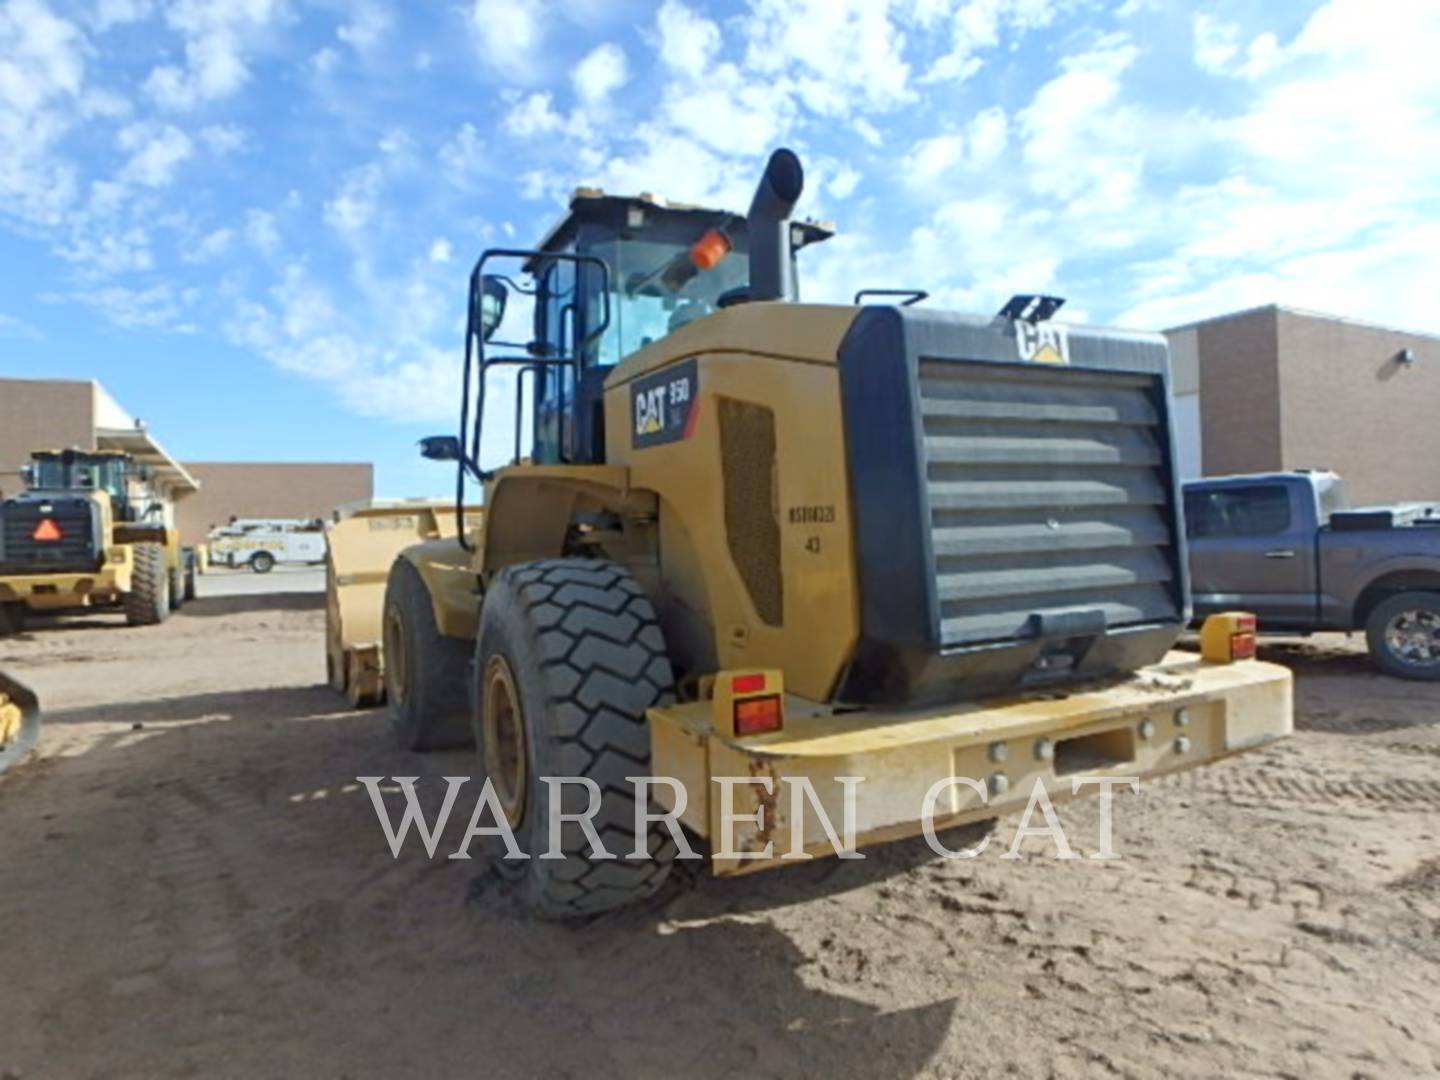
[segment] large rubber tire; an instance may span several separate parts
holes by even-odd
[[[0,603],[0,637],[22,633],[25,627],[27,612],[27,606],[22,603],[12,602],[8,603]]]
[[[184,572],[179,566],[168,569],[168,584],[170,599],[170,608],[172,612],[180,609],[185,600],[184,589]]]
[[[561,918],[593,914],[640,900],[655,892],[668,876],[677,851],[668,830],[653,825],[643,847],[652,857],[635,860],[635,788],[626,778],[649,775],[649,731],[645,710],[674,701],[674,677],[650,601],[624,568],[599,560],[559,559],[516,565],[499,573],[484,597],[476,657],[476,741],[482,772],[503,792],[505,763],[488,761],[496,740],[486,738],[486,691],[492,666],[503,662],[517,692],[518,728],[523,734],[522,804],[516,806],[512,826],[519,849],[532,856],[527,860],[506,859],[500,837],[486,837],[486,848],[501,876],[516,882],[524,905],[544,917]],[[563,859],[538,859],[548,848],[548,787],[539,780],[544,776],[591,778],[601,791],[601,806],[592,823],[613,860],[591,860],[589,842],[577,824],[566,824],[561,832]],[[566,786],[567,811],[585,809],[585,791],[577,786]]]
[[[192,563],[186,567],[183,576],[183,586],[182,593],[184,602],[194,601],[197,597],[197,566]]]
[[[272,554],[266,551],[261,551],[253,554],[248,562],[251,569],[254,573],[261,574],[269,573],[274,568],[276,560]]]
[[[468,687],[470,652],[469,643],[439,633],[429,592],[416,566],[402,558],[393,564],[387,583],[382,622],[386,693],[390,723],[396,742],[403,750],[424,751],[469,746],[472,736]]]
[[[141,543],[130,546],[131,557],[134,561],[131,589],[122,600],[127,623],[132,626],[144,626],[160,624],[169,616],[171,609],[170,588],[171,576],[167,568],[165,546],[155,543]]]
[[[1366,626],[1367,643],[1372,660],[1379,669],[1390,675],[1413,680],[1440,681],[1440,592],[1412,591],[1396,595],[1378,605],[1369,616]],[[1392,647],[1388,633],[1392,624],[1408,615],[1417,616],[1423,626],[1427,624],[1431,628],[1432,642],[1430,646],[1431,658],[1426,660],[1402,654]]]

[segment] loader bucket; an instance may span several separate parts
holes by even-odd
[[[0,773],[21,760],[37,743],[40,729],[40,712],[36,695],[19,683],[0,672]]]
[[[336,519],[327,526],[327,675],[330,685],[356,708],[381,704],[384,699],[382,642],[382,621],[385,590],[391,565],[402,551],[420,542],[453,538],[457,533],[454,504],[446,501],[407,500],[353,504],[336,510]],[[480,508],[465,508],[467,528],[472,531],[479,525]]]

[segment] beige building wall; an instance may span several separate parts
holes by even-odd
[[[200,483],[200,491],[180,502],[177,508],[183,543],[199,543],[211,527],[227,523],[231,517],[252,518],[305,518],[326,517],[339,504],[372,499],[374,483],[373,466],[368,463],[243,463],[189,462],[186,466]]]
[[[1277,329],[1275,308],[1267,308],[1201,323],[1194,327],[1197,343],[1204,475],[1219,475],[1270,470],[1282,468],[1281,391],[1277,362]]]
[[[1285,309],[1274,312],[1277,323],[1283,468],[1330,468],[1342,474],[1352,502],[1373,503],[1440,499],[1440,339]],[[1399,357],[1408,348],[1414,361],[1406,365]]]
[[[13,494],[24,488],[18,472],[33,450],[70,448],[93,449],[95,445],[95,421],[98,387],[92,381],[0,379],[0,493]]]
[[[1335,470],[1344,478],[1351,501],[1358,504],[1440,499],[1440,426],[1434,419],[1440,404],[1440,339],[1271,305],[1167,331],[1176,363],[1177,395],[1187,376],[1189,342],[1193,338],[1199,389],[1204,475],[1216,475],[1310,468]],[[1399,359],[1408,348],[1412,363]]]

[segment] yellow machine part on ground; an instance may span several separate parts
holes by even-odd
[[[0,772],[16,763],[33,748],[38,740],[40,724],[40,713],[36,697],[30,690],[12,678],[0,672]]]
[[[458,532],[454,504],[446,501],[406,500],[340,508],[336,520],[327,526],[327,672],[330,685],[357,707],[380,704],[384,699],[382,618],[386,584],[390,568],[402,551],[420,543],[455,539]],[[480,509],[465,508],[467,531],[478,525]]]

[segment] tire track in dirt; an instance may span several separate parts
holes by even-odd
[[[1186,790],[1221,795],[1232,801],[1247,800],[1264,803],[1328,804],[1343,801],[1382,804],[1390,809],[1426,811],[1440,809],[1440,780],[1338,778],[1326,779],[1269,776],[1253,771],[1234,771],[1207,769],[1162,778],[1155,783],[1157,787]]]

